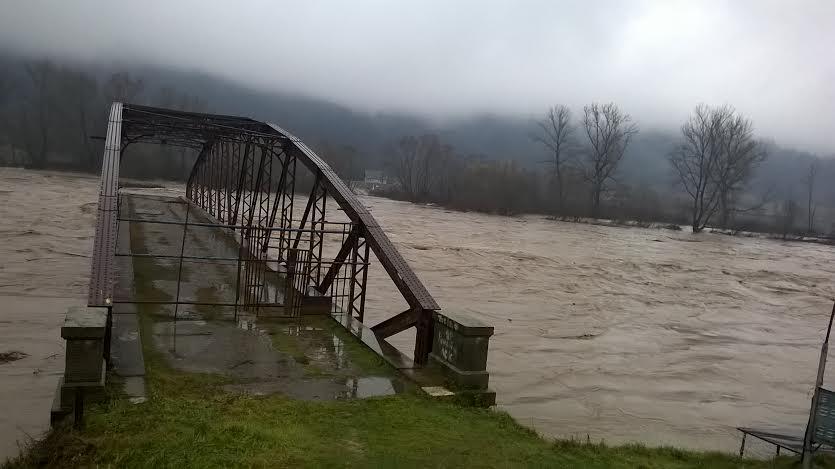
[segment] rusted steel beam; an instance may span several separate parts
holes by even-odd
[[[353,227],[334,259],[329,269],[316,289],[321,293],[326,293],[331,286],[338,272],[348,255],[352,250],[357,241],[359,235],[359,231],[357,227]]]
[[[237,152],[240,145],[233,145],[227,142],[226,147],[227,153],[226,164],[224,173],[225,177],[224,183],[226,200],[224,217],[220,220],[231,224],[232,191],[232,183],[234,179],[234,175],[237,168]]]
[[[183,221],[169,220],[150,219],[121,217],[117,220],[131,222],[151,224],[160,224],[183,225]],[[249,225],[236,225],[221,223],[188,222],[189,226],[196,226],[220,228],[241,229],[247,228]],[[312,229],[288,228],[278,227],[259,227],[260,230],[269,231],[277,231],[293,233],[301,232],[305,232],[309,233],[313,231]],[[334,230],[323,230],[322,233],[329,234],[340,234],[344,231]]]
[[[432,347],[434,328],[433,310],[420,310],[415,326],[416,330],[415,339],[414,360],[415,364],[423,366],[427,364],[430,352],[432,351]]]
[[[306,223],[316,199],[318,187],[319,187],[319,178],[318,173],[315,180],[304,211],[299,225],[299,229],[303,229]],[[299,232],[296,237],[292,246],[292,249],[297,249],[301,239],[301,232]]]
[[[370,329],[380,338],[386,338],[396,334],[416,325],[422,313],[421,310],[409,309],[377,324]]]
[[[292,219],[295,188],[295,181],[296,159],[293,155],[285,152],[287,170],[285,183],[282,189],[282,203],[280,221],[280,226],[285,227],[292,227]],[[284,260],[287,252],[291,247],[291,238],[289,234],[283,231],[279,233],[279,260]]]
[[[266,150],[262,150],[261,156],[260,158],[255,181],[250,190],[250,199],[248,219],[246,224],[248,227],[247,232],[247,236],[250,236],[256,210],[257,199],[259,194],[259,190],[264,172],[265,160],[267,156]]]
[[[281,172],[277,186],[271,212],[267,226],[271,227],[274,225],[278,209],[282,204],[284,193],[283,191],[287,177],[288,163],[289,157],[286,156],[282,159],[279,154],[274,153],[275,157],[278,158],[281,163]],[[262,249],[266,252],[269,246],[269,242],[271,237],[272,231],[268,231]]]
[[[313,193],[316,195],[312,209],[310,223],[313,231],[309,237],[309,250],[312,262],[315,267],[310,271],[310,275],[313,285],[318,285],[321,279],[321,263],[324,241],[324,227],[326,212],[327,192],[321,183],[317,185],[318,189]]]
[[[290,139],[291,147],[289,151],[302,161],[312,171],[317,171],[321,173],[329,195],[334,198],[350,219],[355,223],[363,225],[367,231],[367,237],[371,248],[395,285],[411,307],[432,310],[439,310],[440,308],[377,223],[370,213],[347,186],[325,162],[300,140],[274,124],[268,123],[275,130]]]
[[[103,157],[96,225],[92,255],[90,281],[88,293],[88,306],[108,307],[112,306],[114,284],[115,283],[114,259],[118,229],[118,202],[119,167],[122,141],[121,132],[123,107],[121,103],[113,103],[109,117]]]
[[[230,220],[230,224],[236,224],[241,202],[241,197],[244,186],[244,182],[247,169],[247,157],[249,153],[250,145],[248,141],[244,148],[244,153],[240,157],[240,173],[234,199],[235,208],[232,214],[232,219]]]
[[[349,295],[349,312],[362,323],[364,318],[364,308],[366,293],[367,279],[369,260],[369,245],[364,238],[358,238],[357,242],[354,246],[352,253],[351,266],[351,282]]]
[[[220,171],[221,159],[223,158],[222,151],[222,145],[217,148],[215,148],[212,169],[213,176],[212,180],[214,200],[214,209],[216,218],[220,219],[222,215],[221,208],[221,203],[220,192],[221,186],[220,181],[221,169]]]
[[[349,312],[361,318],[365,295],[365,268],[358,268],[360,263],[367,268],[367,249],[372,251],[413,312],[405,322],[417,328],[415,362],[424,363],[431,347],[432,311],[440,308],[371,214],[328,164],[297,138],[275,125],[239,117],[184,112],[130,105],[122,107],[120,134],[112,147],[118,152],[123,146],[133,142],[167,143],[202,150],[189,177],[187,196],[217,218],[232,226],[245,226],[244,242],[247,253],[254,249],[259,253],[251,255],[258,258],[266,254],[273,227],[280,227],[278,261],[284,262],[283,254],[298,244],[290,233],[295,222],[292,217],[296,159],[319,178],[305,222],[316,232],[310,239],[311,262],[316,262],[313,286],[328,291],[337,277],[343,279],[338,267],[351,255],[350,263],[357,263],[346,273],[350,286]],[[325,204],[328,196],[332,197],[351,221],[353,238],[341,248],[346,251],[334,261],[321,279],[320,235],[325,233]],[[264,153],[280,157],[279,152],[284,155],[281,178],[272,203],[272,175],[265,176]],[[255,160],[257,148],[261,149],[261,164]],[[210,141],[219,144],[218,148],[206,148]],[[118,182],[111,194],[115,198],[118,194]],[[248,281],[256,281],[260,274],[256,273]],[[250,236],[255,228],[255,237]]]

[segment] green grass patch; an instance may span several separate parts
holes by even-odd
[[[548,442],[501,412],[460,407],[410,395],[373,399],[318,403],[295,401],[276,396],[258,398],[222,393],[212,386],[203,388],[197,380],[186,386],[155,385],[151,401],[137,406],[121,401],[93,407],[88,415],[86,428],[79,433],[64,427],[54,431],[22,457],[4,466],[10,468],[48,466],[54,467],[187,468],[232,467],[521,467],[588,468],[797,468],[796,458],[780,458],[775,461],[740,460],[728,454],[691,452],[670,448],[653,449],[635,445],[615,447],[566,441]],[[818,467],[835,467],[828,460]]]

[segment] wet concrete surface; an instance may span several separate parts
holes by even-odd
[[[256,395],[279,393],[296,399],[309,400],[328,400],[388,395],[406,391],[412,388],[370,352],[359,349],[360,344],[352,344],[330,324],[332,319],[307,317],[291,320],[272,319],[261,323],[253,318],[239,321],[237,327],[231,321],[194,319],[197,314],[188,313],[189,320],[159,321],[154,324],[153,340],[157,349],[162,352],[171,366],[186,372],[219,374],[231,378],[232,383],[225,386],[228,391]]]
[[[242,307],[199,305],[145,305],[140,308],[154,320],[152,342],[172,367],[186,372],[219,374],[232,379],[226,390],[256,395],[279,393],[296,399],[327,400],[378,396],[407,391],[412,388],[378,357],[345,333],[329,316],[308,316],[296,318],[262,318]],[[179,301],[233,303],[238,263],[226,261],[193,261],[183,263],[179,285]],[[177,298],[179,259],[159,259],[136,256],[133,260],[134,294],[138,300],[171,300]],[[130,246],[121,246],[119,251],[149,254],[178,255],[183,237],[183,226],[168,224],[132,223]],[[231,233],[216,228],[188,227],[184,255],[198,257],[235,257],[238,253]],[[136,196],[123,196],[125,203],[123,210],[132,218],[178,221],[184,220],[186,207],[178,199]],[[205,221],[193,206],[188,214],[191,220]]]

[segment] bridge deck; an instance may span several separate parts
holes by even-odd
[[[120,237],[116,267],[120,279],[133,277],[133,288],[117,288],[116,309],[134,306],[145,325],[142,330],[172,366],[183,371],[217,373],[231,377],[230,390],[260,394],[277,392],[299,399],[321,400],[384,395],[414,388],[382,360],[358,343],[341,327],[327,316],[260,319],[242,309],[234,312],[234,302],[237,262],[196,259],[201,258],[234,258],[238,248],[237,240],[222,228],[191,226],[186,230],[185,257],[179,283],[180,305],[170,304],[177,298],[179,261],[183,225],[130,222],[128,239]],[[188,205],[180,198],[123,194],[120,218],[184,223]],[[189,206],[189,219],[196,222],[211,222],[196,207]],[[281,284],[276,273],[273,285]],[[272,295],[280,288],[272,288]]]

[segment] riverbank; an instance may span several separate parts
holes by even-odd
[[[371,196],[389,199],[394,201],[412,203],[417,205],[435,207],[446,210],[451,210],[463,213],[480,213],[508,217],[517,217],[529,215],[536,216],[542,216],[549,220],[603,226],[636,228],[661,229],[675,231],[691,231],[690,225],[679,223],[683,220],[654,221],[624,218],[599,218],[579,216],[555,215],[540,211],[512,212],[472,209],[442,203],[413,201],[396,192],[389,190],[370,191]],[[780,233],[769,231],[761,231],[713,227],[706,227],[703,232],[753,238],[758,238],[829,245],[835,245],[835,235],[826,236],[818,234],[796,233]]]
[[[689,226],[670,223],[630,220],[606,219],[579,217],[557,216],[548,216],[547,220],[586,224],[600,226],[606,226],[628,228],[639,228],[693,232]],[[706,233],[751,238],[820,244],[827,245],[835,245],[835,238],[831,237],[799,235],[793,234],[783,234],[768,232],[761,232],[707,227],[702,231]]]
[[[648,448],[636,445],[612,447],[597,443],[546,440],[500,411],[462,407],[408,393],[380,398],[317,402],[290,399],[280,395],[258,396],[228,392],[229,378],[212,374],[190,373],[174,370],[154,347],[143,341],[146,358],[148,400],[135,405],[118,394],[119,384],[111,380],[108,402],[88,407],[84,429],[78,432],[65,425],[50,431],[43,440],[32,444],[21,456],[1,466],[6,469],[43,467],[198,468],[223,467],[438,467],[667,468],[787,468],[796,465],[796,458],[781,457],[773,461],[740,459],[727,453],[686,451],[673,448]],[[829,460],[819,467],[835,467]]]

